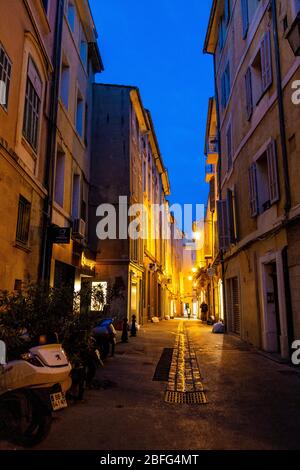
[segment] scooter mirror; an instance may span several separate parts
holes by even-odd
[[[6,345],[4,341],[0,340],[0,365],[5,365],[6,363]]]

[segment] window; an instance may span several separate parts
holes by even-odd
[[[216,181],[214,176],[210,181],[210,189],[209,193],[210,203],[210,211],[213,212],[215,211],[216,201]]]
[[[252,74],[251,67],[248,67],[245,77],[246,100],[246,107],[247,119],[250,120],[253,112],[253,102],[252,83]]]
[[[233,161],[232,142],[232,128],[231,124],[230,124],[227,130],[226,136],[227,156],[227,169],[229,173],[232,168]]]
[[[240,335],[241,331],[241,323],[240,300],[240,296],[238,276],[227,280],[227,301],[228,321],[228,325],[229,331],[235,334]]]
[[[249,28],[249,26],[253,18],[260,3],[260,0],[241,0],[242,22],[243,20],[243,38],[245,39],[247,36]]]
[[[288,19],[287,15],[285,15],[285,16],[282,23],[283,23],[283,29],[284,33],[287,31],[289,26]]]
[[[237,227],[237,222],[236,201],[236,191],[228,188],[227,191],[227,196],[226,200],[227,204],[227,208],[228,230],[229,242],[230,244],[234,244],[236,243],[238,238]]]
[[[224,15],[225,24],[228,25],[230,20],[231,14],[231,0],[225,0],[225,4]]]
[[[11,75],[11,69],[12,67],[9,58],[4,49],[0,43],[0,105],[2,105],[6,110],[8,106],[8,101],[10,85]]]
[[[229,63],[228,63],[223,74],[221,78],[221,91],[222,105],[223,109],[225,109],[227,105],[229,98],[231,89],[230,76],[230,67]]]
[[[249,195],[251,216],[254,217],[265,212],[274,204],[279,200],[279,186],[277,162],[276,144],[274,140],[268,145],[267,149],[257,161],[258,162],[252,164],[249,169]]]
[[[88,105],[86,102],[85,106],[84,123],[84,141],[86,146],[88,145],[88,141],[89,123]]]
[[[225,30],[224,19],[222,16],[219,26],[219,48],[221,52],[223,48],[224,47],[225,35]]]
[[[76,129],[79,135],[82,137],[83,133],[83,128],[84,108],[84,102],[82,97],[79,91],[78,92],[77,96],[76,113]]]
[[[48,13],[48,6],[49,0],[42,0],[42,4],[46,14]]]
[[[65,62],[62,63],[61,82],[61,88],[60,93],[61,99],[66,109],[68,109],[69,105],[69,98],[70,78],[70,69],[69,65]]]
[[[73,3],[69,2],[67,8],[67,16],[69,25],[73,33],[75,32],[75,25],[76,11],[75,6]]]
[[[74,173],[73,178],[73,183],[72,202],[72,218],[74,219],[78,219],[79,217],[79,204],[81,193],[80,175]]]
[[[87,213],[87,207],[86,203],[84,199],[82,199],[81,204],[81,220],[85,221],[86,223]]]
[[[33,61],[29,58],[28,68],[26,88],[25,105],[23,128],[23,134],[26,139],[35,151],[37,150],[38,138],[39,123],[41,102],[42,90],[42,83],[39,75]]]
[[[219,249],[223,251],[226,251],[229,247],[230,243],[229,236],[228,219],[227,208],[227,201],[225,200],[218,200],[217,203],[217,217],[218,223],[219,245]]]
[[[252,90],[254,103],[258,104],[263,95],[268,89],[272,84],[273,80],[272,69],[271,46],[270,32],[268,31],[263,37],[262,42],[261,40],[260,48],[252,64],[251,72]]]
[[[227,189],[227,194],[226,199],[220,200],[217,201],[217,221],[218,225],[219,245],[219,249],[225,251],[229,248],[231,244],[235,244],[238,238],[237,229],[237,217],[235,201],[236,199],[235,195],[235,191],[231,189]]]
[[[62,152],[58,150],[57,154],[56,163],[55,189],[55,201],[62,207],[64,207],[64,195],[65,173],[65,154]]]
[[[88,44],[86,39],[85,34],[81,26],[81,31],[80,50],[80,56],[85,69],[86,70],[87,70],[88,52]]]
[[[145,160],[143,163],[143,192],[146,192],[147,190],[147,164]]]
[[[20,195],[19,197],[18,214],[16,234],[16,242],[21,244],[25,246],[28,244],[29,237],[30,221],[31,203],[22,196]]]

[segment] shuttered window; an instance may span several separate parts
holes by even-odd
[[[235,198],[234,191],[231,189],[227,189],[227,212],[228,224],[229,238],[229,242],[234,245],[237,241],[237,232],[236,215]]]
[[[249,15],[248,4],[248,0],[241,0],[242,19],[243,25],[243,38],[246,38],[248,32],[249,26]]]
[[[228,62],[223,74],[221,78],[221,87],[222,105],[223,109],[225,109],[227,105],[229,98],[231,89],[230,72],[230,66],[229,62]]]
[[[239,284],[238,277],[235,277],[227,280],[227,297],[228,319],[228,327],[230,332],[239,335],[241,334],[241,318],[240,299]]]
[[[228,171],[230,171],[232,167],[233,162],[232,147],[232,127],[233,126],[229,125],[226,135],[227,149],[227,162],[228,168],[227,166]]]
[[[270,203],[273,204],[279,200],[279,193],[278,174],[277,155],[276,148],[276,144],[273,140],[268,147],[267,150],[268,172],[269,183]]]
[[[262,78],[262,92],[264,92],[271,86],[272,82],[272,67],[271,50],[271,46],[270,31],[268,31],[264,36],[262,41],[261,44],[260,50],[261,56]]]
[[[247,70],[245,77],[246,100],[246,107],[247,117],[248,121],[251,117],[253,112],[253,101],[252,82],[252,72],[250,66]]]
[[[209,195],[210,199],[210,211],[213,212],[215,211],[216,203],[216,199],[215,182],[215,178],[212,178],[210,181],[210,191]]]
[[[278,167],[276,145],[276,143],[273,139],[269,145],[268,145],[266,150],[257,161],[250,166],[249,171],[249,196],[251,216],[254,217],[266,211],[279,200],[280,196],[279,186]]]
[[[217,202],[217,210],[218,224],[219,242],[219,246],[220,250],[226,251],[229,247],[230,242],[229,237],[228,219],[227,208],[227,201],[225,200],[220,200],[218,201]]]
[[[257,180],[256,173],[257,169],[255,163],[250,166],[249,171],[249,194],[250,208],[251,216],[255,218],[258,214],[258,201]]]
[[[225,10],[224,8],[225,14],[225,21],[226,25],[228,25],[230,20],[231,8],[231,0],[225,0]]]

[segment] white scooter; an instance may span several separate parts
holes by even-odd
[[[61,345],[57,344],[48,344],[31,348],[28,353],[22,355],[19,360],[11,361],[4,365],[0,366],[0,428],[8,438],[26,447],[34,446],[43,440],[49,433],[52,420],[52,412],[67,407],[65,394],[71,386],[71,366]]]

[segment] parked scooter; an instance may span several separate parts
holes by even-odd
[[[27,353],[21,355],[19,360],[10,361],[6,364],[0,367],[0,428],[5,435],[19,444],[28,447],[34,446],[43,440],[50,431],[52,419],[52,412],[67,407],[65,394],[71,386],[71,366],[61,345],[57,344],[46,344],[31,348]]]

